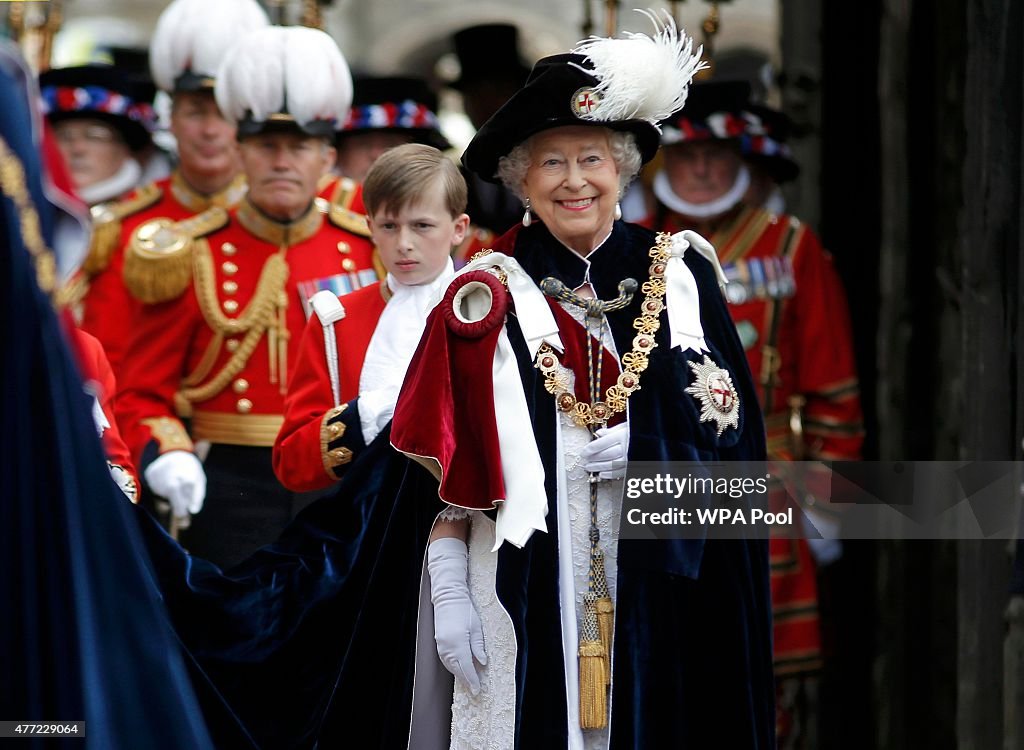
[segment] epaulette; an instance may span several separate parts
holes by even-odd
[[[328,215],[329,220],[332,224],[353,234],[366,238],[370,238],[370,232],[366,216],[333,204],[329,208]]]
[[[192,250],[195,241],[227,225],[230,216],[222,207],[212,207],[206,211],[177,222],[164,218],[154,219],[139,226],[133,233],[126,250],[123,276],[125,285],[135,298],[146,304],[164,302],[178,297],[189,287],[192,275]]]
[[[329,326],[345,317],[345,309],[337,295],[333,292],[329,290],[322,290],[314,295],[310,300],[310,305],[324,327]]]
[[[130,197],[120,201],[114,201],[93,206],[90,210],[93,225],[89,251],[82,268],[90,276],[95,275],[106,269],[119,244],[123,220],[154,205],[162,199],[164,190],[155,183],[150,183],[140,188]]]
[[[355,197],[358,190],[358,184],[350,179],[344,177],[339,179],[330,200],[321,199],[317,201],[318,207],[327,214],[331,223],[340,228],[362,237],[370,238],[369,227],[365,215],[351,209]]]
[[[359,184],[350,178],[346,177],[338,178],[330,199],[331,204],[347,209],[351,209],[355,197],[358,191]]]

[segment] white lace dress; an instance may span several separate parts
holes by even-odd
[[[514,722],[516,643],[512,622],[495,595],[497,552],[491,552],[494,542],[494,523],[481,513],[472,513],[469,541],[469,584],[472,598],[481,618],[488,664],[481,671],[481,692],[475,697],[456,680],[453,699],[451,750],[511,750],[514,745]],[[578,666],[578,624],[583,616],[583,596],[587,590],[589,566],[590,485],[580,457],[581,451],[591,440],[589,430],[575,425],[567,415],[558,412],[559,436],[560,497],[566,498],[558,508],[548,510],[558,514],[560,587],[570,750],[594,750],[608,747],[607,729],[582,731],[579,727]],[[601,481],[598,486],[597,520],[606,567],[609,588],[613,601],[616,597],[617,541],[623,486],[623,480]],[[583,314],[576,308],[566,307],[580,321]],[[572,389],[573,373],[564,369],[564,373]],[[606,328],[603,340],[608,347],[611,337]],[[562,553],[568,547],[571,554]]]

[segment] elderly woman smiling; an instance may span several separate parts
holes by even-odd
[[[642,160],[633,135],[604,128],[570,125],[540,132],[515,147],[510,154],[499,161],[498,174],[503,183],[522,199],[529,218],[524,218],[524,225],[530,225],[533,213],[559,239],[578,254],[586,256],[610,235],[613,221],[622,217],[618,202],[623,192],[642,167]]]
[[[446,507],[432,529],[427,553],[433,634],[440,662],[454,675],[450,747],[639,748],[773,747],[774,718],[767,546],[762,540],[673,539],[645,541],[619,540],[624,471],[628,461],[762,460],[764,453],[763,427],[746,361],[719,288],[721,269],[710,245],[694,232],[671,238],[622,221],[618,197],[660,144],[656,122],[682,106],[700,57],[670,23],[651,37],[588,40],[573,52],[539,60],[525,85],[481,128],[463,156],[464,166],[487,180],[501,180],[523,200],[524,219],[459,273],[429,323],[402,390],[391,433],[393,446],[435,470]],[[418,651],[416,690],[429,685]]]

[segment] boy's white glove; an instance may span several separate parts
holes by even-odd
[[[603,428],[596,431],[597,438],[592,441],[582,449],[581,456],[585,470],[591,473],[597,473],[601,479],[617,479],[625,477],[629,442],[629,432],[628,423],[624,422],[610,428]]]
[[[431,598],[434,608],[434,621],[435,639],[440,660],[449,671],[466,686],[474,697],[480,690],[480,679],[474,660],[483,666],[487,663],[480,618],[470,598],[467,576],[468,566],[468,550],[465,542],[460,539],[447,537],[435,540],[429,545],[427,564],[431,587]]]
[[[360,393],[358,403],[359,415],[365,444],[369,445],[392,419],[398,396],[398,389],[386,386],[381,388]]]
[[[153,492],[169,501],[174,516],[178,518],[186,518],[201,511],[205,497],[207,481],[203,467],[196,455],[188,451],[176,450],[161,455],[146,467],[144,474],[145,480]]]

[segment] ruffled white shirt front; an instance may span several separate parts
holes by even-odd
[[[426,319],[442,289],[447,285],[454,275],[453,263],[449,258],[443,271],[430,283],[412,286],[398,282],[390,272],[385,280],[393,295],[385,307],[371,338],[361,372],[359,387],[359,411],[364,440],[368,445],[393,416],[395,404],[409,365],[424,330]]]

